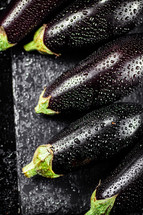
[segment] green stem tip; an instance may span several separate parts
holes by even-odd
[[[42,145],[37,148],[34,154],[33,159],[29,164],[25,166],[22,170],[24,174],[27,178],[30,178],[38,174],[44,177],[51,178],[56,178],[61,176],[62,175],[55,174],[53,170],[52,169],[53,152],[51,148],[53,147],[49,144],[47,145]]]
[[[0,28],[0,51],[3,51],[15,45],[16,44],[12,44],[8,42],[7,34],[6,33],[3,27],[1,25]]]
[[[109,215],[111,211],[112,207],[113,208],[115,200],[116,200],[117,195],[113,196],[110,198],[98,200],[96,198],[96,194],[97,188],[93,193],[91,197],[91,206],[90,210],[84,215]]]
[[[50,115],[58,114],[60,112],[57,112],[51,109],[48,109],[49,103],[51,96],[45,97],[47,98],[43,97],[43,96],[45,92],[45,89],[44,89],[41,94],[39,98],[38,104],[35,108],[36,113],[41,113],[45,114]]]
[[[22,169],[24,174],[27,178],[30,178],[36,175],[37,175],[37,173],[35,169],[35,166],[32,160],[31,162]]]
[[[25,51],[31,51],[36,50],[43,54],[47,54],[52,55],[60,56],[60,54],[57,54],[53,52],[45,46],[44,41],[44,36],[46,25],[43,25],[42,27],[38,29],[34,36],[33,41],[32,41],[24,46]]]

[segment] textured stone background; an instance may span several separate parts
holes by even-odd
[[[108,172],[118,163],[118,159],[114,160],[114,166],[110,167],[110,165],[113,161],[99,164],[91,167],[84,168],[76,172],[68,174],[63,177],[56,179],[47,179],[37,176],[31,179],[28,179],[24,177],[21,171],[23,166],[31,161],[33,153],[39,144],[46,144],[51,137],[57,133],[71,121],[61,118],[44,116],[35,114],[34,109],[35,105],[37,104],[38,98],[44,86],[48,85],[57,77],[80,60],[83,56],[79,57],[75,55],[74,57],[69,56],[69,57],[64,56],[59,58],[41,55],[37,53],[28,53],[22,52],[17,48],[15,48],[12,59],[13,79],[13,90],[15,106],[14,105],[15,114],[16,134],[17,156],[18,177],[22,211],[23,215],[45,214],[70,215],[84,214],[84,213],[89,207],[90,195],[98,184],[99,180],[105,177],[108,168]],[[129,97],[124,99],[125,101],[129,100],[137,102],[143,101],[142,91],[140,90]]]
[[[53,57],[44,56],[37,54],[33,54],[21,53],[18,49],[14,51],[12,63],[13,75],[13,88],[15,107],[14,105],[15,113],[16,132],[17,154],[18,174],[22,211],[22,215],[45,214],[69,214],[78,214],[86,210],[89,206],[89,202],[91,194],[98,183],[99,180],[105,172],[106,166],[104,166],[100,172],[98,177],[96,176],[95,167],[87,168],[54,180],[46,179],[39,176],[31,179],[25,178],[21,172],[21,168],[30,161],[37,146],[47,143],[50,138],[61,130],[64,126],[68,124],[70,120],[62,119],[54,117],[47,117],[35,114],[34,108],[38,100],[39,95],[44,86],[47,85],[62,73],[75,64],[79,60],[79,56],[73,59],[67,58],[59,58],[57,59]],[[100,166],[97,166],[97,172],[99,172]]]

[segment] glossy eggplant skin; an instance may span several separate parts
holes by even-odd
[[[53,171],[59,174],[67,173],[92,161],[97,162],[101,160],[115,156],[117,153],[122,152],[126,149],[132,147],[141,137],[143,130],[143,111],[142,106],[136,104],[130,103],[117,103],[110,106],[89,113],[75,122],[74,122],[68,127],[62,131],[52,139],[49,143],[53,152],[53,159],[52,163]]]
[[[80,63],[74,68],[64,73],[49,86],[43,91],[43,98],[50,98],[47,108],[56,111],[60,112],[69,113],[87,111],[92,108],[97,108],[101,106],[106,105],[113,102],[134,91],[141,84],[143,77],[143,35],[132,35],[130,36],[124,37],[116,40],[99,49],[99,50]]]
[[[38,25],[40,24],[45,17],[50,17],[54,11],[55,12],[58,8],[62,9],[61,8],[67,0],[12,0],[9,6],[8,7],[0,17],[0,26],[3,27],[7,35],[9,43],[13,44],[17,43],[22,39],[32,30]]]
[[[61,53],[65,50],[75,48],[87,48],[111,38],[113,38],[128,32],[138,25],[143,22],[142,18],[143,8],[143,4],[142,0],[96,0],[76,0],[75,2],[63,11],[52,20],[52,22],[47,24],[44,35],[44,44],[47,48],[56,53]]]
[[[122,214],[127,215],[131,213],[141,213],[143,208],[143,143],[141,140],[136,147],[129,153],[117,168],[103,183],[101,181],[101,185],[97,188],[96,195],[97,200],[109,198],[115,195],[117,195],[115,203],[112,210],[111,214]]]

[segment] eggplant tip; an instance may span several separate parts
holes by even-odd
[[[30,178],[37,174],[47,178],[56,178],[61,176],[62,175],[55,174],[53,170],[52,169],[53,152],[51,148],[52,147],[49,143],[48,145],[42,145],[37,148],[34,154],[33,159],[31,162],[22,169],[23,172],[26,177]]]
[[[42,27],[38,29],[34,36],[33,41],[30,42],[24,46],[25,51],[31,51],[36,50],[43,54],[47,54],[52,55],[60,56],[60,54],[57,54],[53,52],[46,47],[44,43],[44,34],[46,26],[47,25],[43,25]]]
[[[96,194],[97,188],[93,193],[91,197],[91,206],[90,210],[84,215],[100,215],[104,214],[105,215],[109,215],[112,208],[113,208],[115,200],[116,200],[117,195],[113,196],[110,198],[103,199],[99,200],[96,199]]]
[[[48,109],[49,103],[51,96],[49,96],[45,98],[43,97],[45,90],[41,93],[41,94],[39,98],[38,104],[35,108],[35,112],[39,114],[40,113],[46,114],[47,115],[52,115],[57,114],[59,113],[51,109]]]
[[[0,51],[3,51],[9,48],[14,46],[16,44],[12,44],[8,42],[7,34],[6,33],[3,27],[1,25],[0,27]]]
[[[22,171],[25,176],[25,177],[30,178],[36,175],[37,173],[35,169],[35,165],[34,165],[33,161],[27,165],[21,169],[23,170]]]

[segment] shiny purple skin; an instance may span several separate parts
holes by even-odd
[[[125,150],[129,149],[134,146],[141,137],[143,132],[143,109],[141,105],[130,103],[117,103],[101,109],[93,111],[90,113],[72,123],[66,128],[49,141],[48,144],[52,145],[52,149],[54,156],[52,163],[52,167],[54,172],[61,174],[69,172],[74,170],[82,166],[94,161],[96,163],[102,160],[113,157],[119,153],[123,152]]]
[[[46,89],[43,97],[47,97],[51,96],[48,108],[60,112],[64,112],[72,113],[75,111],[87,111],[92,108],[97,108],[106,104],[106,105],[115,101],[130,93],[139,86],[142,81],[143,77],[143,35],[132,35],[130,36],[124,37],[112,42],[101,48],[86,59],[81,62],[74,68],[68,71],[63,74]]]
[[[3,14],[0,18],[0,26],[2,26],[6,32],[6,33],[8,37],[8,41],[11,43],[17,43],[22,39],[32,30],[38,25],[42,22],[45,17],[49,17],[56,11],[64,5],[69,0],[12,0],[10,4]]]
[[[109,197],[111,197],[117,194],[118,194],[114,205],[111,214],[122,214],[127,215],[131,213],[135,213],[135,214],[139,212],[141,213],[141,209],[143,208],[143,143],[141,140],[140,144],[133,149],[126,157],[117,168],[105,181],[101,181],[101,185],[97,188],[96,196],[97,200],[101,199],[105,199]]]
[[[126,33],[133,29],[136,26],[143,22],[142,16],[143,12],[143,1],[141,0],[89,0],[76,0],[74,3],[65,9],[59,14],[49,23],[47,25],[44,36],[44,44],[51,50],[56,53],[61,53],[65,50],[73,48],[88,48],[100,42],[102,42],[108,39],[113,39],[113,38]]]

